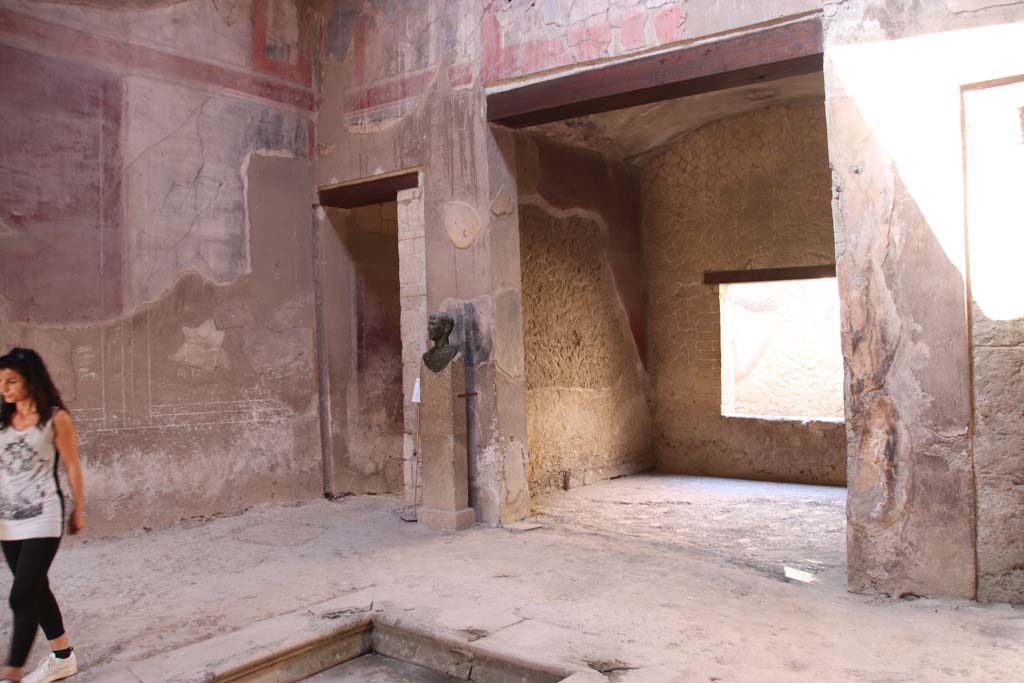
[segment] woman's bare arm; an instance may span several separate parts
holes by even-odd
[[[82,472],[77,451],[76,433],[70,416],[66,411],[60,410],[53,416],[55,445],[66,470],[73,497],[74,505],[70,526],[70,533],[75,534],[85,526],[84,505],[84,486]]]

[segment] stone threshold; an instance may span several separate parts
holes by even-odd
[[[390,605],[380,606],[346,597],[268,619],[234,632],[209,639],[135,663],[115,664],[82,673],[75,680],[82,683],[297,683],[326,670],[372,652],[474,683],[607,683],[608,678],[593,668],[582,668],[556,658],[523,657],[516,647],[504,642],[486,642],[486,635],[454,630],[428,622],[413,612]]]

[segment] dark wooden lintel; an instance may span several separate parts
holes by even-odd
[[[322,189],[318,192],[320,204],[327,207],[341,208],[348,209],[394,201],[398,192],[404,190],[419,187],[418,172],[412,171],[407,173]]]
[[[704,276],[704,284],[725,284],[759,282],[824,278],[837,276],[835,263],[825,265],[789,267],[785,268],[753,269],[730,271],[705,271]]]
[[[487,96],[487,115],[490,122],[514,128],[525,127],[675,98],[812,73],[821,73],[823,64],[822,31],[820,17],[809,19],[602,67],[494,93]]]

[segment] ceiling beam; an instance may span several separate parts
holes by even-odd
[[[836,264],[823,264],[823,265],[762,269],[750,269],[731,271],[704,271],[703,280],[704,284],[728,284],[826,278],[836,278]]]
[[[604,66],[492,93],[487,96],[487,117],[490,122],[514,128],[520,128],[671,99],[822,71],[823,57],[821,19],[816,17],[804,20]]]
[[[398,191],[419,187],[419,175],[417,170],[405,173],[324,188],[318,190],[319,202],[322,206],[347,209],[395,201]]]

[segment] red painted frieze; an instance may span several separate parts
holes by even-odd
[[[94,62],[106,64],[125,72],[143,72],[192,81],[310,111],[315,111],[315,98],[311,88],[286,85],[266,78],[179,56],[139,45],[111,39],[43,20],[0,9],[0,42],[6,36],[49,50],[53,50]]]
[[[642,2],[621,2],[617,3],[593,3],[594,7],[577,10],[575,4],[566,15],[554,21],[539,8],[519,15],[504,26],[499,18],[500,8],[488,7],[482,16],[481,35],[483,54],[481,74],[485,84],[517,78],[670,44],[686,38],[686,16],[681,3],[676,2],[650,9]]]
[[[251,11],[252,35],[252,65],[254,69],[310,86],[312,82],[311,56],[312,52],[312,27],[311,14],[306,11],[305,3],[300,1],[288,7],[294,12],[295,45],[291,45],[291,40],[274,41],[274,32],[268,14],[280,0],[253,0]],[[276,55],[273,47],[277,44],[282,44],[281,52],[295,52],[294,60],[279,58],[285,55]]]

